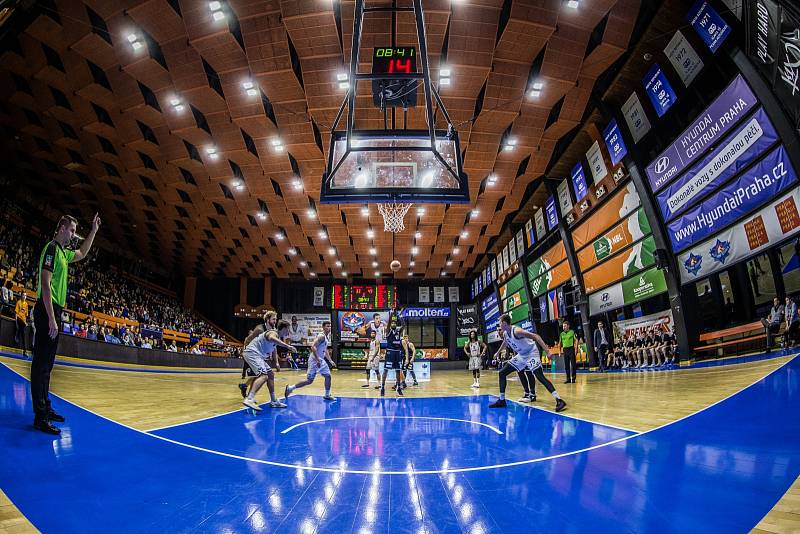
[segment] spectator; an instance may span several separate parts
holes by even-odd
[[[86,327],[84,323],[81,323],[78,327],[78,329],[73,336],[81,338],[86,339],[88,333]]]
[[[25,331],[28,323],[29,307],[25,293],[21,292],[15,306],[15,322],[16,326],[15,333],[15,344],[19,347],[20,345],[25,356],[27,347],[26,340]]]
[[[787,296],[786,299],[785,309],[786,331],[786,345],[794,347],[797,343],[797,339],[798,327],[800,326],[800,322],[798,318],[798,312],[797,305],[791,297]]]
[[[779,298],[775,297],[773,300],[773,306],[767,318],[761,320],[766,332],[766,352],[770,352],[772,345],[772,336],[779,331],[784,319],[785,308],[780,302]]]
[[[10,313],[14,306],[14,295],[12,289],[12,284],[11,280],[6,280],[0,290],[1,297],[0,304],[2,304],[2,310]]]

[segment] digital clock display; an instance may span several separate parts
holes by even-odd
[[[396,287],[384,285],[370,286],[357,286],[334,285],[332,293],[331,307],[335,309],[342,309],[365,310],[394,308],[396,305]]]
[[[405,74],[416,73],[416,51],[414,47],[384,47],[382,48],[373,48],[373,57],[372,74],[386,74],[401,73]]]

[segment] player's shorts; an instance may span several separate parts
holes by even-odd
[[[481,360],[480,356],[470,356],[468,363],[468,370],[472,371],[475,370],[480,370],[481,368]]]
[[[366,367],[367,370],[379,370],[380,356],[380,352],[379,352],[372,356],[368,356]]]
[[[245,350],[242,354],[243,359],[246,361],[252,371],[254,377],[268,374],[272,370],[262,355],[256,352]]]
[[[541,362],[538,356],[525,356],[518,354],[507,361],[511,366],[518,371],[522,371],[526,369],[532,371],[536,369],[541,366]]]
[[[403,360],[401,351],[393,350],[387,350],[385,360],[384,369],[402,369]]]
[[[403,366],[403,370],[410,371],[414,370],[413,369],[413,361],[409,362],[405,362]]]
[[[329,364],[323,359],[319,365],[315,364],[312,359],[309,359],[308,366],[307,374],[307,378],[309,381],[313,381],[318,373],[324,376],[331,376]]]

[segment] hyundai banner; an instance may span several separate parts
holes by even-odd
[[[673,246],[673,250],[677,252],[702,240],[757,208],[796,182],[797,177],[792,167],[785,149],[781,146],[771,152],[739,178],[722,189],[685,214],[668,224],[668,232]]]
[[[573,168],[571,172],[571,176],[576,197],[577,202],[579,202],[587,195],[588,191],[583,168],[581,163],[579,161]]]
[[[617,165],[627,153],[627,149],[620,133],[616,120],[612,120],[603,132],[604,139],[611,158],[612,165]]]
[[[757,212],[731,228],[718,234],[677,257],[682,282],[686,283],[702,278],[755,255],[767,248],[798,233],[800,226],[800,188],[796,188],[791,193],[780,196],[767,207]]]
[[[655,109],[659,117],[663,116],[676,101],[677,96],[665,74],[658,64],[653,64],[643,80],[643,83],[649,98]]]
[[[687,15],[687,19],[712,52],[716,51],[731,31],[731,28],[715,9],[710,6],[706,0],[697,0]]]
[[[714,101],[710,106],[685,129],[675,141],[647,166],[646,171],[651,188],[655,192],[659,190],[699,157],[723,135],[735,126],[739,120],[746,116],[757,103],[757,99],[740,74],[733,81]]]
[[[657,195],[658,203],[665,220],[669,220],[682,212],[703,196],[716,189],[741,170],[757,159],[778,140],[778,135],[763,109],[760,109],[735,132],[722,142],[717,149],[691,168],[676,181]]]

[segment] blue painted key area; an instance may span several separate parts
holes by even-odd
[[[54,408],[68,418],[59,439],[32,430],[28,381],[0,365],[0,486],[33,524],[44,532],[136,532],[431,533],[632,532],[745,532],[765,515],[800,474],[800,358],[796,358],[756,384],[696,414],[653,431],[638,434],[511,403],[508,410],[488,410],[489,397],[345,399],[326,404],[319,396],[290,396],[288,410],[266,409],[256,417],[243,411],[144,434],[98,416],[61,399],[53,398]],[[552,408],[552,398],[538,401]]]

